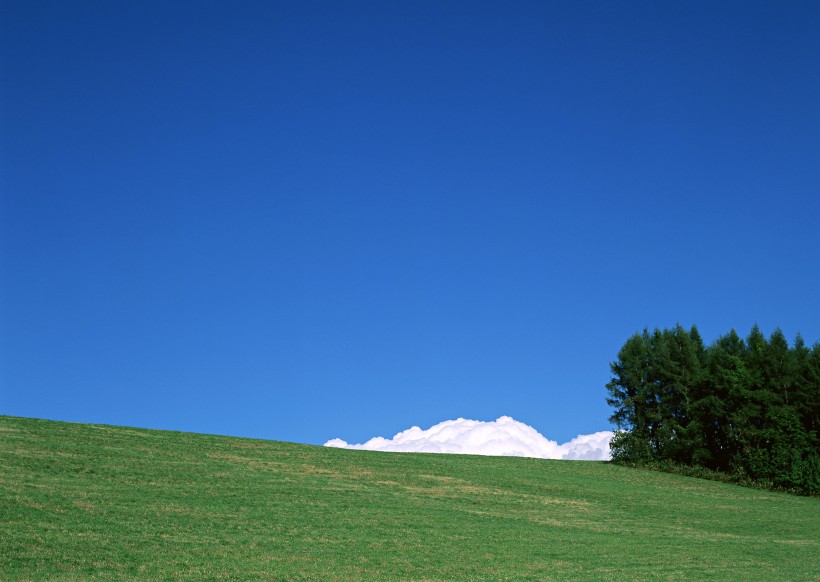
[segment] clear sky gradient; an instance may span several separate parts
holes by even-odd
[[[317,444],[338,436],[350,443],[459,417],[487,420],[509,415],[559,442],[610,427],[605,399],[610,363],[627,337],[645,327],[697,324],[708,343],[734,326],[744,337],[756,321],[767,335],[779,325],[791,342],[798,331],[812,344],[820,334],[820,2],[375,2],[112,2],[0,0],[0,414],[259,437]]]

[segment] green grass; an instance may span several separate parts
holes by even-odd
[[[56,579],[384,579],[635,579],[820,580],[820,500],[602,463],[446,455],[378,453],[184,433],[54,422],[0,416],[0,580]]]

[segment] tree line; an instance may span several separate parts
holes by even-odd
[[[606,386],[608,392],[607,403],[615,409],[610,419],[618,428],[610,446],[614,462],[671,467],[704,468],[728,476],[733,480],[812,494],[820,492],[820,341],[809,348],[798,334],[791,347],[779,328],[767,339],[756,325],[745,340],[732,330],[707,347],[695,326],[688,331],[678,324],[674,329],[645,330],[627,339],[611,366],[612,378]]]

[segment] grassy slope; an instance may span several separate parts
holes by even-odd
[[[383,579],[622,578],[820,579],[820,501],[600,463],[488,457],[359,452],[267,441],[0,417],[0,575],[1,579],[178,578],[379,578]]]

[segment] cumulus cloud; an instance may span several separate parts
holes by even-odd
[[[609,443],[613,435],[612,431],[603,431],[576,437],[563,445],[548,439],[532,427],[507,416],[503,416],[491,422],[462,419],[446,420],[424,431],[416,426],[398,433],[391,439],[375,437],[362,444],[350,444],[338,438],[327,441],[323,446],[378,451],[447,453],[504,456],[517,456],[550,459],[610,460]]]

